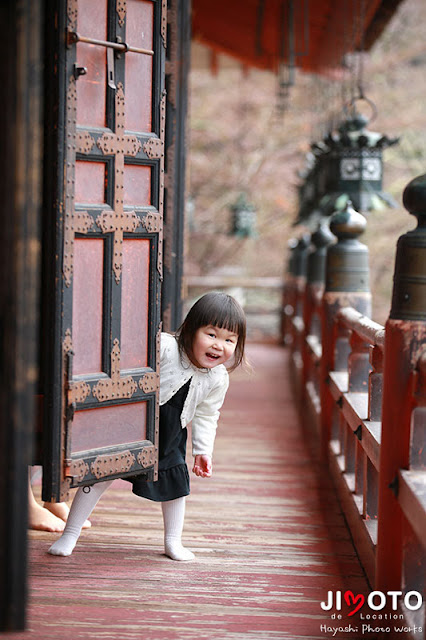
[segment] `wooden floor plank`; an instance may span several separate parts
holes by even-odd
[[[119,481],[105,494],[92,516],[92,530],[84,531],[73,555],[68,558],[51,557],[45,552],[56,535],[30,531],[30,601],[27,633],[3,635],[14,640],[259,640],[318,640],[322,638],[370,638],[374,635],[347,632],[334,634],[320,627],[339,627],[319,605],[329,590],[349,590],[367,595],[369,590],[328,475],[314,455],[298,420],[288,378],[287,351],[272,345],[249,345],[249,355],[255,371],[250,375],[242,372],[232,373],[230,390],[223,410],[216,445],[213,477],[207,481],[193,477],[191,495],[188,499],[184,537],[186,545],[196,553],[196,562],[176,563],[162,555],[162,526],[160,505],[132,496],[129,483]],[[359,621],[346,618],[339,625],[359,625]]]

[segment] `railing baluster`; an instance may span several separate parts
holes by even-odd
[[[347,367],[348,365],[349,383],[348,390],[351,392],[361,392],[368,393],[368,380],[370,371],[369,354],[369,344],[355,332],[352,332],[350,342],[351,351],[348,358]]]
[[[366,515],[366,487],[367,479],[366,460],[366,456],[362,447],[358,439],[356,442],[355,474],[355,496],[362,496],[362,515],[365,519]]]
[[[372,345],[370,348],[370,362],[372,369],[369,376],[369,396],[368,417],[370,421],[380,421],[382,412],[382,399],[383,377],[383,346]]]

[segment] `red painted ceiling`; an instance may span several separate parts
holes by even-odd
[[[213,51],[229,54],[246,65],[276,71],[281,62],[289,63],[289,52],[293,51],[295,58],[295,66],[307,71],[323,73],[340,66],[343,54],[361,48],[367,50],[380,35],[401,1],[396,0],[192,0],[192,17],[193,39],[208,45]],[[290,45],[292,38],[295,45]]]

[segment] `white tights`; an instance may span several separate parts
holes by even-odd
[[[55,541],[48,551],[51,555],[67,556],[71,555],[80,535],[83,524],[90,515],[102,495],[111,485],[113,480],[99,483],[91,487],[89,491],[80,487],[75,495],[64,531],[61,537]],[[162,508],[164,527],[164,546],[165,554],[173,560],[186,561],[194,559],[194,554],[183,546],[181,539],[183,529],[185,512],[185,496],[174,500],[162,502]]]

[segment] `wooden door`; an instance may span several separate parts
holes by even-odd
[[[44,269],[45,290],[43,348],[47,349],[43,371],[45,425],[43,499],[62,500],[70,488],[112,478],[143,473],[147,479],[156,479],[157,469],[161,258],[162,252],[165,111],[164,72],[166,29],[166,0],[69,0],[53,11],[52,25],[57,37],[50,50],[58,56],[51,62],[53,95],[46,111],[53,118],[46,141],[48,158],[57,169],[51,186],[57,197],[51,197],[51,225],[44,232],[51,259]]]

